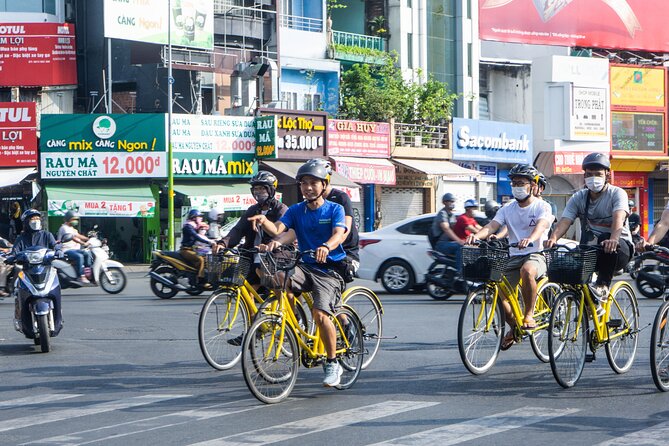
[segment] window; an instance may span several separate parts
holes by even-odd
[[[433,221],[433,217],[429,217],[416,220],[401,226],[397,228],[398,232],[405,234],[412,235],[416,235],[427,236],[430,229]]]
[[[413,37],[412,33],[407,33],[407,64],[408,68],[412,69],[413,67]]]
[[[27,12],[56,14],[55,0],[0,0],[0,11],[5,12]]]
[[[281,93],[281,100],[285,105],[286,109],[296,109],[298,108],[297,99],[297,93],[295,92],[285,92],[285,91]]]
[[[316,111],[321,110],[321,94],[304,94],[304,110]]]

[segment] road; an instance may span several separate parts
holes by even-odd
[[[587,364],[581,380],[574,389],[564,390],[555,383],[548,364],[539,363],[527,342],[503,352],[494,368],[484,376],[471,376],[460,362],[457,346],[457,319],[462,296],[440,303],[423,294],[381,295],[385,307],[385,339],[377,359],[350,390],[338,391],[321,387],[322,369],[300,369],[299,381],[289,401],[269,406],[256,402],[246,387],[239,366],[227,372],[214,371],[204,361],[197,346],[197,316],[205,298],[180,295],[171,300],[160,300],[150,295],[147,279],[138,273],[130,273],[130,284],[123,294],[109,297],[96,288],[64,291],[65,328],[53,342],[53,351],[44,355],[12,328],[13,301],[0,301],[0,445],[38,444],[47,445],[99,444],[104,445],[287,444],[348,444],[474,445],[577,444],[669,444],[669,395],[655,390],[649,370],[649,328],[641,332],[636,362],[629,374],[614,375],[602,350],[595,362]],[[642,327],[650,323],[660,302],[639,298]]]

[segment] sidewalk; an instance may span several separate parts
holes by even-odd
[[[124,264],[124,268],[125,272],[130,273],[147,273],[149,270],[150,265],[148,264],[142,264],[135,263],[131,264]]]

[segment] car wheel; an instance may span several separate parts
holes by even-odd
[[[379,275],[382,285],[386,291],[392,294],[398,294],[407,293],[413,287],[414,281],[413,271],[410,265],[406,262],[402,260],[391,260],[383,265],[380,270]]]

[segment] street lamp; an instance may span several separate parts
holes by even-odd
[[[174,82],[172,70],[172,54],[171,31],[171,23],[172,19],[171,14],[171,0],[168,0],[168,50],[167,58],[168,64],[168,120],[167,125],[168,163],[167,167],[168,183],[168,238],[167,236],[168,248],[170,251],[174,250],[174,195],[173,172],[172,166],[173,160],[171,129],[172,125],[173,85]]]

